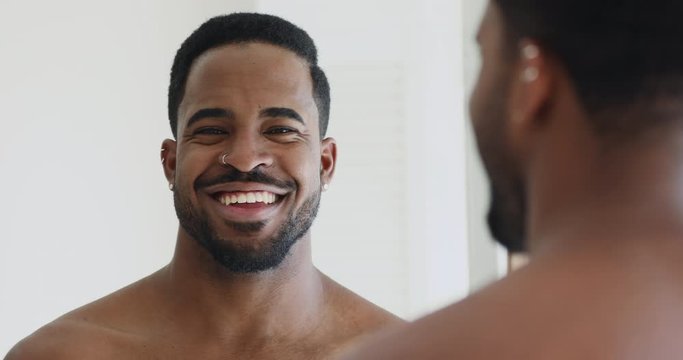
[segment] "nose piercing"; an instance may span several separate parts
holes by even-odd
[[[226,161],[226,157],[229,155],[227,152],[220,155],[222,156],[219,157],[219,161],[222,165],[227,167],[229,166]]]

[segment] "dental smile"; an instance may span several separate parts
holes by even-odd
[[[238,204],[255,204],[259,203],[267,205],[275,203],[280,197],[279,195],[266,191],[258,191],[256,192],[227,192],[218,194],[216,198],[220,203],[226,206],[230,206]]]

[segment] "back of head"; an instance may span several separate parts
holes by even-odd
[[[558,58],[564,65],[573,82],[580,101],[593,120],[596,131],[601,134],[633,134],[657,124],[669,123],[671,119],[680,117],[680,98],[683,94],[683,2],[675,0],[494,0],[502,12],[510,48],[509,54],[516,54],[518,41],[522,38],[530,38],[538,41],[543,48]],[[622,116],[628,114],[633,114],[636,109],[637,116]]]
[[[322,69],[318,66],[317,49],[312,39],[305,31],[293,24],[281,18],[271,15],[252,13],[235,13],[227,15],[219,16],[210,19],[204,23],[185,40],[177,52],[172,66],[168,96],[168,114],[173,135],[177,136],[178,109],[184,95],[186,81],[193,63],[198,57],[207,51],[225,45],[253,42],[271,44],[291,51],[304,60],[309,64],[313,89],[313,97],[319,112],[320,133],[322,138],[326,132],[329,116],[330,98],[328,81]]]

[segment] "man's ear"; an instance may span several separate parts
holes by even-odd
[[[509,108],[510,113],[508,114],[511,145],[524,148],[529,145],[533,144],[533,139],[529,138],[538,130],[545,125],[546,112],[552,100],[556,68],[552,66],[552,61],[549,55],[545,53],[539,44],[526,38],[519,43],[519,59],[518,64],[514,69],[510,91]]]
[[[321,185],[325,189],[325,185],[329,185],[333,177],[335,169],[337,156],[337,149],[336,140],[332,138],[325,138],[321,144]]]
[[[162,143],[161,152],[160,156],[164,174],[170,186],[171,185],[175,185],[176,155],[176,151],[177,145],[176,141],[169,139],[165,139]]]

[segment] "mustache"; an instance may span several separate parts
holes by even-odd
[[[256,168],[249,172],[245,173],[233,168],[229,168],[226,172],[218,176],[209,178],[201,177],[196,180],[194,184],[195,190],[211,186],[234,182],[243,182],[258,183],[275,186],[276,187],[284,190],[291,191],[296,190],[297,187],[294,181],[288,180],[280,180],[265,173],[260,168]]]

